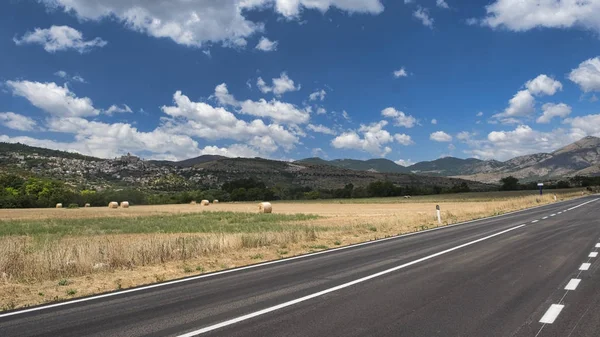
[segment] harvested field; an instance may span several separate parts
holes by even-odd
[[[132,206],[128,209],[90,208],[68,209],[34,209],[0,210],[0,309],[8,309],[108,291],[301,254],[429,228],[438,226],[435,216],[435,205],[440,204],[444,225],[503,213],[553,202],[553,195],[538,196],[529,190],[524,196],[521,192],[479,193],[403,198],[393,198],[299,202],[273,202],[273,214],[258,214],[257,203],[226,203],[212,204],[208,207],[193,205]],[[558,200],[581,196],[581,190],[557,191]]]

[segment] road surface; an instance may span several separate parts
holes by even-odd
[[[429,231],[271,263],[99,296],[50,306],[42,306],[19,311],[0,313],[0,336],[231,336],[445,336],[600,336],[600,261],[600,201],[596,195],[506,215]]]

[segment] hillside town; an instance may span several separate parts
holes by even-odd
[[[167,183],[188,185],[216,183],[216,179],[210,175],[202,174],[203,169],[190,167],[186,168],[168,165],[158,165],[130,154],[112,159],[102,159],[79,156],[68,157],[47,155],[39,153],[26,153],[18,151],[0,153],[0,162],[2,166],[10,167],[22,171],[28,171],[35,175],[58,179],[72,185],[83,185],[95,190],[101,190],[112,185],[133,186],[145,188],[155,188],[164,189]]]

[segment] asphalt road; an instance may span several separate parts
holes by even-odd
[[[0,336],[355,336],[600,336],[600,266],[593,252],[600,252],[600,200],[592,196],[507,215],[300,258],[286,260],[245,269],[111,294],[81,301],[0,314]]]

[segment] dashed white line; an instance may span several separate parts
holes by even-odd
[[[576,289],[581,281],[581,279],[571,279],[567,285],[566,285],[564,289],[566,290],[570,290],[571,291]]]
[[[542,323],[546,324],[550,324],[554,323],[554,322],[564,307],[564,305],[556,304],[552,304],[545,314],[544,315],[540,320],[539,322]]]
[[[216,324],[180,335],[177,337],[190,337],[199,335],[259,316],[321,296],[333,292],[370,280],[425,261],[474,244],[506,233],[524,227],[524,225],[520,225],[473,241],[471,241],[448,249],[389,269],[358,279],[296,299],[241,316]]]
[[[540,221],[538,220],[535,220],[531,221],[531,223],[536,223]]]
[[[600,248],[600,243],[597,243],[595,246],[595,248]]]
[[[563,213],[561,212],[556,213],[559,215]]]
[[[548,216],[546,216],[541,219],[543,220],[548,219]]]
[[[556,214],[551,214],[550,217],[552,217],[556,216]]]
[[[598,256],[598,252],[591,252],[589,255],[590,258],[593,258]]]
[[[582,263],[582,264],[579,268],[579,270],[585,271],[589,270],[589,269],[591,265],[590,263]]]

